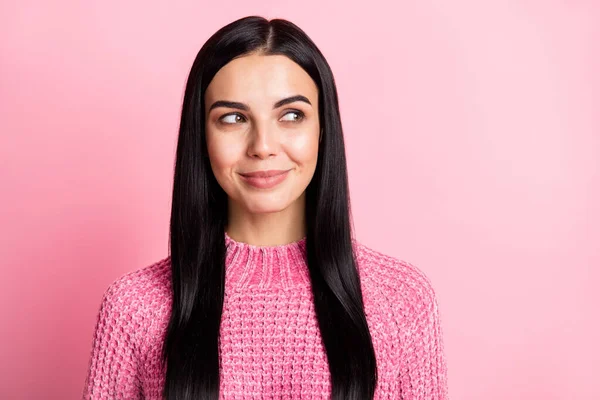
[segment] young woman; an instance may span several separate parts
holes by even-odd
[[[343,134],[335,82],[329,66],[317,47],[302,30],[287,20],[247,17],[228,24],[213,35],[200,50],[191,68],[184,96],[175,167],[168,257],[115,280],[104,294],[93,341],[93,347],[83,398],[196,400],[201,399],[369,399],[448,400],[447,373],[436,297],[428,278],[416,267],[358,243],[353,235]]]

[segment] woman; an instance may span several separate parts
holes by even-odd
[[[301,29],[286,20],[247,16],[222,28],[205,43],[194,61],[185,90],[176,157],[170,231],[170,256],[115,280],[106,291],[100,308],[83,398],[140,399],[250,399],[275,398],[447,400],[447,374],[436,297],[427,277],[418,268],[369,248],[353,239],[344,143],[335,83],[331,70],[320,51]]]

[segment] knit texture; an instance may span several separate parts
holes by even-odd
[[[226,234],[226,281],[224,305],[220,334],[220,399],[329,399],[331,391],[327,358],[316,318],[306,258],[306,239],[280,246],[255,246],[235,241]],[[374,399],[448,400],[447,371],[437,301],[430,281],[422,271],[408,263],[381,253],[353,240],[363,295],[366,316],[375,349],[379,376]],[[104,293],[97,319],[83,393],[83,399],[160,399],[164,383],[165,369],[160,357],[161,349],[169,317],[172,298],[170,256],[153,264],[126,274],[115,280]]]

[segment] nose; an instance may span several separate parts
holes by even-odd
[[[279,135],[276,128],[272,127],[265,123],[266,124],[255,124],[251,129],[250,140],[248,146],[248,155],[251,157],[256,157],[261,159],[265,159],[277,154],[279,146]]]

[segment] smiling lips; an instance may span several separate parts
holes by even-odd
[[[252,186],[256,188],[263,189],[268,189],[274,187],[284,181],[288,175],[289,170],[268,170],[264,171],[258,171],[246,173],[241,173],[239,174],[245,182]]]

